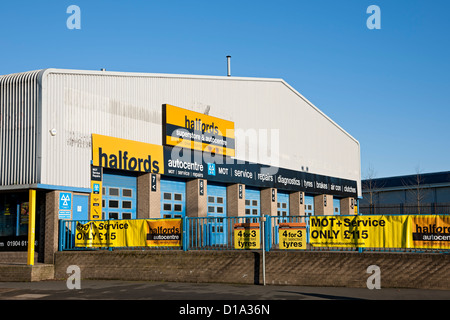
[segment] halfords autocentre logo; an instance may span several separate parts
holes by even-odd
[[[123,139],[100,135],[96,134],[92,134],[92,153],[93,165],[107,168],[124,170],[129,171],[150,172],[164,174],[163,155],[163,147],[156,145]]]
[[[235,137],[234,122],[199,113],[167,104],[164,104],[162,109],[163,117],[163,144],[170,146],[176,146],[185,148],[230,156],[235,156]]]

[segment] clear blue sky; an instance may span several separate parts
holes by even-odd
[[[329,116],[353,136],[361,142],[362,178],[370,165],[378,177],[411,174],[419,167],[422,172],[450,171],[450,0],[367,0],[219,1],[143,1],[105,1],[87,0],[21,1],[0,1],[0,75],[44,68],[101,69],[120,71],[209,75],[226,75],[226,55],[232,55],[232,76],[282,78]],[[374,4],[381,8],[381,30],[370,30],[366,27],[367,7]],[[81,8],[81,30],[70,30],[66,27],[67,7],[73,4]]]

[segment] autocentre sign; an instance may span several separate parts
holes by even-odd
[[[238,183],[250,186],[269,188],[269,187],[293,191],[302,191],[310,193],[315,193],[337,195],[347,197],[357,197],[357,181],[350,180],[310,173],[297,171],[238,160],[228,157],[217,157],[209,159],[202,154],[204,153],[193,150],[187,150],[183,148],[164,146],[164,174],[177,177],[205,179],[209,181],[213,181],[225,183]]]

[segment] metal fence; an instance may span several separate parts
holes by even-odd
[[[59,250],[63,251],[68,250],[117,250],[124,249],[131,250],[135,249],[144,250],[242,250],[248,249],[269,251],[282,250],[287,250],[281,248],[279,234],[280,226],[285,223],[303,224],[306,237],[306,242],[303,251],[325,251],[388,252],[426,252],[449,253],[450,250],[444,249],[375,248],[311,246],[309,239],[310,232],[310,217],[306,216],[252,216],[250,217],[185,217],[182,221],[182,245],[178,247],[97,247],[93,248],[85,247],[77,247],[75,244],[76,229],[77,223],[85,224],[90,221],[60,220],[59,231]],[[248,248],[239,244],[239,230],[237,226],[244,225],[254,227],[255,242],[253,247]]]

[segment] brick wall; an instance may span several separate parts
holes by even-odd
[[[164,281],[262,284],[262,253],[250,251],[191,251],[187,252],[177,251],[94,251],[90,252],[57,252],[55,258],[55,279],[67,279],[66,269],[70,265],[79,265],[83,279],[112,279]],[[377,265],[381,271],[381,287],[392,287],[434,289],[450,289],[450,256],[441,254],[373,253],[342,252],[338,253],[322,252],[267,252],[266,257],[266,283],[292,285],[366,287],[366,282],[370,274],[366,273],[368,266]]]

